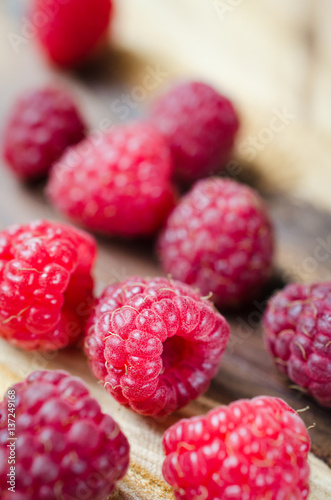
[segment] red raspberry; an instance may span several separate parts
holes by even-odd
[[[219,307],[235,306],[254,298],[270,275],[273,251],[273,235],[266,205],[255,191],[248,187],[229,180],[211,178],[198,182],[182,200],[169,217],[165,228],[159,242],[159,251],[164,270],[175,278],[199,288],[203,294],[214,293],[213,299]]]
[[[91,271],[96,251],[94,239],[84,232],[63,224],[46,221],[38,221],[25,225],[14,225],[0,233],[0,335],[13,344],[28,350],[50,350],[62,348],[75,342],[81,334],[85,321],[89,314],[92,300],[93,282]]]
[[[7,395],[0,403],[0,488],[2,500],[14,498],[18,500],[71,500],[75,499],[96,500],[106,500],[114,489],[115,483],[125,475],[129,462],[129,448],[128,441],[115,422],[109,415],[103,414],[97,401],[89,395],[89,391],[80,379],[62,371],[38,371],[33,373],[24,381],[13,386],[7,391]],[[8,434],[8,418],[15,419],[15,494],[8,490],[9,457],[10,451],[8,445],[13,443]]]
[[[75,66],[81,63],[92,54],[101,43],[106,36],[112,15],[113,5],[111,0],[34,0],[33,7],[30,18],[37,28],[37,36],[42,47],[48,58],[57,65],[68,67]]]
[[[85,134],[85,125],[70,95],[64,89],[49,87],[45,87],[24,94],[15,104],[5,131],[3,151],[4,156],[12,170],[20,177],[27,180],[42,177],[48,172],[52,165],[69,145],[75,144],[82,140]]]
[[[158,229],[174,205],[174,192],[170,182],[172,167],[168,150],[161,135],[149,126],[141,124],[132,124],[128,126],[116,128],[104,134],[100,141],[93,141],[88,138],[75,148],[68,151],[52,171],[47,192],[55,206],[61,211],[92,230],[112,235],[130,237],[151,234]]]
[[[306,285],[302,284],[290,284],[271,298],[263,319],[266,345],[279,369],[284,373],[294,382],[305,389],[323,406],[331,407],[331,282]]]
[[[103,381],[107,390],[117,401],[141,414],[159,417],[163,417],[183,406],[207,390],[210,380],[217,372],[220,360],[229,337],[229,327],[224,318],[213,309],[212,305],[189,287],[181,283],[162,278],[146,280],[139,277],[133,277],[119,284],[109,286],[97,302],[87,335],[85,345],[92,369],[97,378]]]
[[[200,82],[188,82],[175,87],[157,101],[152,110],[152,121],[167,138],[175,164],[175,174],[179,180],[189,183],[218,171],[225,163],[233,146],[235,135],[239,127],[239,121],[235,110],[231,102],[208,85]]]
[[[231,403],[228,407],[222,406],[211,411],[205,416],[183,419],[165,431],[163,442],[166,457],[163,467],[164,478],[174,489],[175,498],[179,500],[221,500],[306,500],[309,493],[309,468],[307,460],[310,443],[310,439],[304,424],[298,415],[281,399],[263,396],[248,400],[241,400]]]

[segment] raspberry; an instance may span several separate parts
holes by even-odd
[[[129,462],[129,448],[128,441],[115,422],[109,415],[103,414],[97,401],[90,396],[86,387],[79,378],[71,376],[63,371],[35,371],[26,380],[11,387],[7,392],[7,396],[0,403],[0,488],[2,500],[9,500],[13,497],[21,500],[70,500],[83,498],[87,500],[105,500],[114,489],[115,483],[125,475]],[[9,457],[10,451],[8,437],[8,417],[15,420],[15,494],[8,490]]]
[[[174,161],[176,178],[186,183],[191,183],[199,178],[207,176],[223,167],[233,146],[235,135],[239,127],[239,121],[235,110],[231,102],[208,85],[200,82],[188,82],[175,87],[157,101],[152,109],[151,120],[165,136],[168,141]]]
[[[20,177],[27,180],[42,177],[48,172],[52,165],[69,145],[77,144],[85,136],[85,125],[70,95],[63,89],[52,87],[44,87],[24,94],[15,104],[5,131],[3,151],[4,157],[13,171]]]
[[[159,253],[164,270],[175,278],[199,288],[203,294],[214,293],[213,301],[220,307],[237,306],[254,298],[270,275],[273,250],[273,233],[266,206],[258,194],[250,188],[230,180],[211,178],[197,182],[191,190],[182,200],[169,217],[159,241]]]
[[[106,389],[120,403],[141,414],[159,417],[164,417],[194,399],[207,390],[210,380],[217,372],[219,363],[229,337],[229,327],[224,318],[214,310],[209,302],[188,286],[165,278],[157,278],[146,280],[139,277],[133,277],[121,283],[108,286],[96,304],[94,314],[90,321],[85,346],[92,370],[98,379],[103,381]]]
[[[331,282],[324,282],[307,285],[295,283],[287,286],[281,291],[275,294],[270,300],[263,319],[266,346],[273,357],[278,368],[290,378],[296,384],[306,389],[322,406],[331,407]]]
[[[63,1],[55,0],[34,0],[33,8],[30,16],[31,20],[36,26],[38,39],[43,50],[50,61],[58,65],[66,67],[70,67],[79,65],[95,51],[105,37],[111,20],[113,8],[112,0],[67,0]]]
[[[117,236],[130,237],[148,235],[156,231],[174,205],[174,192],[170,182],[172,166],[168,149],[161,135],[149,126],[141,124],[132,124],[125,127],[118,127],[104,134],[100,140],[96,141],[88,139],[75,148],[68,151],[52,171],[47,192],[51,200],[59,210],[94,231]]]
[[[85,321],[89,315],[92,301],[93,282],[91,271],[96,251],[94,239],[87,234],[72,227],[47,221],[36,221],[29,224],[12,226],[0,233],[0,335],[13,344],[28,350],[51,350],[65,347],[75,342],[81,334]]]
[[[309,466],[307,460],[310,447],[310,439],[304,424],[298,415],[281,399],[263,396],[248,400],[241,400],[231,403],[228,407],[222,406],[211,411],[205,416],[183,419],[165,431],[163,442],[166,457],[163,467],[164,478],[173,487],[176,500],[195,500],[199,498],[206,500],[306,500],[309,493]]]

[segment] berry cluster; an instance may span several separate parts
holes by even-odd
[[[54,167],[51,173],[48,188],[48,194],[51,200],[59,210],[94,231],[118,236],[131,237],[151,234],[159,228],[175,202],[174,190],[170,182],[172,171],[172,165],[168,149],[162,136],[149,125],[132,124],[106,132],[97,144],[88,138],[75,148],[68,151]]]
[[[257,193],[250,188],[228,179],[211,178],[199,181],[177,206],[169,217],[159,241],[159,253],[164,270],[175,278],[199,288],[203,294],[213,293],[213,300],[220,307],[237,306],[254,298],[259,292],[271,273],[273,250],[273,232],[266,205]]]
[[[12,226],[0,233],[0,335],[13,344],[28,350],[52,350],[65,347],[75,342],[81,335],[91,307],[93,294],[93,280],[91,276],[91,269],[95,258],[96,248],[94,239],[85,232],[63,224],[44,221],[36,221],[29,224]]]
[[[122,404],[142,414],[163,417],[183,406],[207,390],[210,380],[216,373],[230,333],[229,328],[224,318],[214,310],[208,300],[184,284],[163,278],[145,280],[139,277],[134,277],[124,282],[108,287],[96,304],[88,329],[85,345],[93,373],[104,383],[109,393]]]
[[[176,178],[185,183],[191,183],[200,178],[217,173],[225,166],[234,143],[235,135],[239,127],[239,121],[232,103],[228,99],[217,92],[212,87],[201,82],[188,82],[175,87],[157,101],[151,111],[151,121],[162,133],[166,138],[173,158]]]
[[[68,0],[63,1],[55,0],[33,0],[30,16],[32,23],[36,25],[37,31],[37,37],[43,51],[50,61],[62,67],[71,67],[76,66],[82,63],[95,52],[106,36],[112,16],[113,8],[113,4],[112,0]]]
[[[70,95],[63,88],[47,87],[26,92],[15,104],[10,115],[4,136],[4,157],[10,168],[21,178],[27,180],[36,179],[46,175],[54,162],[58,159],[66,148],[77,143],[82,140],[85,134],[85,125]]]
[[[307,461],[310,444],[310,439],[304,424],[297,414],[283,401],[276,398],[266,397],[258,397],[251,400],[242,400],[232,403],[227,407],[223,406],[211,411],[205,416],[182,420],[165,431],[163,442],[166,457],[163,467],[163,474],[168,483],[173,486],[176,500],[194,500],[201,498],[208,500],[264,500],[307,499],[309,492],[309,467]]]
[[[299,284],[291,284],[274,296],[270,301],[263,320],[266,344],[278,367],[285,374],[296,384],[305,389],[322,405],[326,407],[331,407],[331,282],[307,285]]]
[[[112,492],[117,481],[125,475],[129,464],[129,446],[128,441],[115,422],[109,415],[103,414],[97,401],[90,396],[86,387],[81,380],[62,371],[37,371],[28,376],[26,380],[11,387],[7,392],[7,396],[0,404],[0,482],[1,500],[8,500],[14,498],[28,500],[53,500],[60,499],[67,500],[83,498],[87,500],[105,500]],[[12,440],[8,439],[8,418],[15,419],[15,482],[15,494],[8,490],[8,465],[10,458]],[[15,408],[15,416],[12,415],[11,408]]]

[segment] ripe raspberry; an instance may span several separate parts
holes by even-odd
[[[207,390],[210,380],[217,372],[219,363],[229,337],[229,327],[224,318],[214,310],[209,302],[188,286],[163,278],[145,279],[134,277],[119,284],[108,286],[96,304],[95,311],[88,328],[85,345],[92,369],[97,378],[103,381],[107,390],[117,401],[139,413],[152,416],[163,417],[183,406]]]
[[[217,172],[225,163],[233,146],[235,135],[239,127],[239,121],[235,110],[231,102],[208,85],[198,82],[189,82],[176,86],[156,102],[152,110],[151,120],[165,136],[168,141],[174,161],[176,177],[183,182],[190,183],[200,178]]]
[[[4,157],[13,171],[20,177],[27,180],[42,177],[48,172],[52,165],[69,145],[77,144],[85,136],[85,126],[75,104],[65,90],[53,87],[45,87],[24,94],[15,104],[5,131],[3,151]]]
[[[34,0],[33,8],[30,16],[32,23],[37,27],[37,36],[42,48],[49,59],[56,64],[61,66],[68,67],[75,66],[81,63],[93,53],[105,37],[111,20],[113,8],[112,0]]]
[[[87,500],[106,500],[114,489],[115,483],[125,475],[129,462],[129,448],[128,441],[115,422],[109,415],[103,414],[97,401],[89,395],[89,391],[79,378],[71,376],[63,371],[36,371],[22,382],[14,385],[7,391],[7,395],[0,404],[0,488],[2,500],[9,500],[13,497],[22,500],[70,500],[83,498]],[[8,418],[12,418],[15,413],[15,456],[15,494],[8,490],[8,480],[10,450],[8,445],[14,442],[8,440]]]
[[[206,500],[305,500],[309,493],[309,467],[307,462],[308,452],[310,448],[310,439],[303,422],[297,414],[281,399],[263,396],[248,400],[241,400],[231,403],[228,407],[222,406],[211,411],[205,416],[183,419],[165,431],[163,442],[166,457],[163,467],[164,478],[174,489],[175,498],[179,500],[195,500],[199,498]]]
[[[182,200],[169,217],[159,243],[159,253],[164,270],[175,278],[199,288],[204,295],[213,292],[213,300],[219,307],[235,306],[251,300],[255,297],[270,274],[273,250],[273,234],[266,206],[258,194],[250,188],[230,180],[213,178],[199,181]]]
[[[172,167],[168,150],[161,135],[149,126],[141,124],[134,124],[124,127],[120,127],[105,133],[100,141],[93,141],[88,138],[75,148],[68,151],[52,171],[48,188],[50,199],[59,210],[94,231],[117,236],[131,237],[151,234],[158,229],[174,205],[174,193],[170,182]]]
[[[46,221],[38,221],[25,225],[14,225],[0,233],[0,335],[13,344],[28,350],[50,350],[62,348],[75,342],[81,334],[85,321],[89,315],[92,301],[93,282],[91,271],[96,251],[94,239],[84,232],[63,224]]]
[[[263,319],[266,345],[279,369],[284,373],[294,382],[305,389],[323,406],[331,407],[331,282],[326,282],[307,285],[301,284],[291,284],[287,286],[270,300]]]

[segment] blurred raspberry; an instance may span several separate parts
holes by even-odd
[[[208,85],[200,82],[188,82],[175,87],[157,101],[152,110],[151,120],[165,136],[171,149],[175,167],[175,174],[178,179],[186,183],[191,183],[199,178],[218,173],[225,163],[233,146],[235,135],[239,127],[239,121],[235,110],[231,102]]]
[[[113,9],[113,5],[112,0],[33,0],[33,6],[30,17],[32,22],[37,26],[37,36],[43,50],[51,61],[58,65],[66,67],[76,66],[80,64],[94,52],[106,36],[112,15]]]
[[[108,415],[102,413],[98,402],[90,396],[88,390],[81,380],[62,371],[37,371],[29,375],[27,379],[9,388],[6,397],[0,403],[0,488],[2,500],[71,500],[75,499],[94,500],[106,500],[113,491],[117,481],[125,475],[129,462],[129,444],[116,422]],[[15,493],[8,491],[9,456],[10,452],[8,437],[8,418],[15,421]]]
[[[141,414],[163,417],[185,405],[207,390],[211,379],[216,373],[229,337],[229,327],[223,316],[216,312],[208,300],[186,285],[164,278],[157,278],[146,280],[139,277],[133,277],[121,283],[109,286],[97,302],[91,320],[87,327],[86,350],[93,372],[104,384],[109,393],[120,403]]]
[[[322,406],[331,407],[331,282],[325,282],[308,285],[295,283],[287,286],[281,291],[275,294],[269,302],[263,321],[266,345],[279,369],[289,377],[295,384],[306,389]]]
[[[297,414],[282,400],[265,396],[247,400],[241,400],[231,403],[228,407],[222,406],[211,411],[204,416],[181,420],[166,431],[163,441],[166,457],[163,467],[164,478],[174,489],[175,499],[180,500],[194,500],[198,499],[211,500],[306,500],[309,493],[309,466],[307,460],[310,447],[310,439],[303,422]]]
[[[159,252],[164,271],[175,278],[200,289],[203,294],[213,293],[213,300],[218,307],[238,306],[255,298],[270,275],[273,255],[273,233],[266,206],[262,199],[253,189],[231,180],[215,178],[198,181],[170,215],[159,241]]]
[[[27,180],[41,177],[47,174],[53,164],[61,155],[68,146],[75,144],[82,140],[85,135],[85,126],[77,108],[70,95],[64,89],[53,87],[46,87],[32,91],[26,92],[14,105],[4,133],[3,150],[4,157],[11,169],[20,177]]]
[[[63,224],[46,221],[36,221],[29,224],[12,226],[0,233],[0,336],[16,346],[29,350],[39,349],[44,351],[62,348],[77,341],[81,334],[86,320],[89,316],[93,295],[93,282],[91,272],[96,252],[95,240],[85,232]]]
[[[88,138],[75,148],[71,148],[54,167],[49,180],[48,193],[51,200],[60,211],[94,231],[116,236],[131,237],[150,235],[157,231],[174,205],[175,199],[174,191],[170,181],[172,173],[172,165],[168,149],[162,136],[148,125],[137,123],[115,128],[105,133],[99,141]]]

